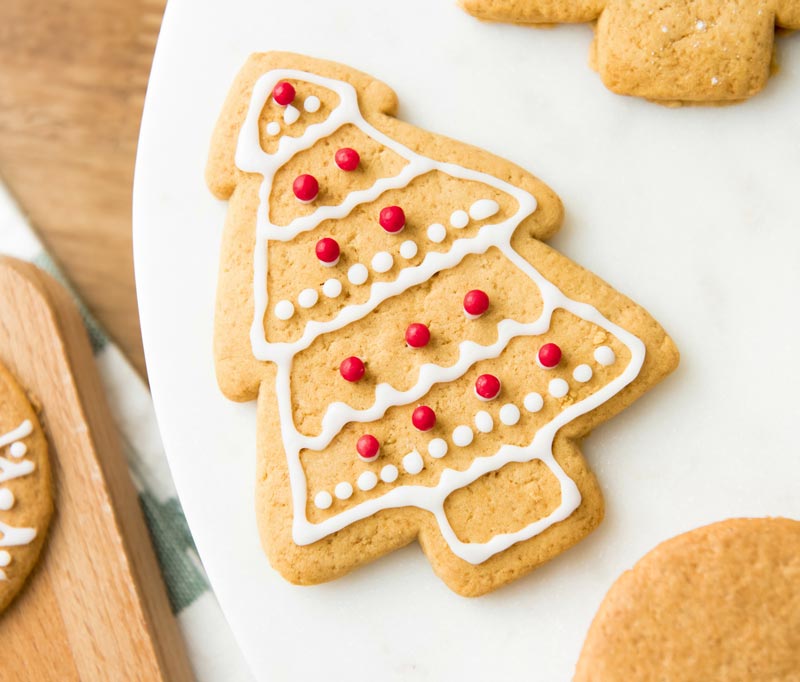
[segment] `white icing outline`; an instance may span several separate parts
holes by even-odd
[[[360,113],[356,89],[350,84],[299,70],[281,69],[263,74],[254,85],[250,106],[238,138],[235,161],[241,170],[262,175],[254,254],[254,315],[249,336],[255,358],[277,364],[276,390],[283,443],[286,451],[294,510],[292,534],[297,545],[308,545],[383,509],[413,506],[433,512],[445,540],[456,555],[475,565],[567,518],[580,505],[581,497],[576,485],[559,466],[552,453],[553,438],[561,427],[611,398],[636,378],[644,361],[645,347],[641,340],[604,317],[592,306],[568,298],[510,246],[510,239],[517,226],[537,208],[534,196],[493,176],[419,155],[370,125]],[[309,523],[306,512],[308,491],[306,478],[299,456],[301,449],[324,450],[348,421],[369,422],[381,419],[390,407],[419,400],[436,383],[455,381],[478,361],[499,356],[513,337],[539,335],[549,329],[552,313],[560,307],[614,335],[630,351],[631,360],[620,375],[588,397],[564,409],[554,419],[539,428],[528,447],[502,445],[494,455],[475,458],[467,470],[444,469],[436,486],[399,485],[381,496],[362,502],[317,523]],[[314,437],[299,433],[293,421],[290,379],[292,358],[321,334],[335,331],[366,316],[385,300],[423,282],[437,272],[457,266],[467,254],[483,254],[494,245],[540,288],[543,308],[539,319],[529,324],[503,319],[497,326],[498,340],[487,347],[466,340],[459,345],[459,359],[450,367],[422,365],[416,386],[401,392],[386,384],[376,386],[374,405],[358,411],[340,402],[330,404],[323,417],[321,433]],[[434,169],[456,178],[483,183],[517,199],[517,213],[498,224],[482,226],[473,237],[456,239],[446,253],[428,252],[420,264],[401,269],[395,281],[371,283],[368,301],[344,307],[332,320],[307,322],[300,338],[293,342],[267,342],[264,326],[268,303],[267,283],[268,240],[287,241],[318,226],[324,220],[345,218],[357,205],[374,201],[387,190],[405,187],[411,180]],[[396,176],[379,179],[371,187],[350,193],[338,206],[318,206],[311,214],[293,219],[286,227],[270,223],[268,205],[274,173],[292,157],[349,123],[408,161]],[[528,462],[538,458],[548,466],[561,484],[561,503],[553,512],[515,532],[500,534],[484,543],[465,543],[458,539],[443,510],[446,496],[510,462]],[[310,82],[337,92],[341,102],[324,121],[308,126],[300,137],[281,137],[275,152],[269,155],[260,146],[258,119],[274,85],[284,78]]]
[[[29,544],[37,536],[36,528],[14,527],[0,521],[0,548],[12,547]],[[33,472],[35,468],[34,463],[28,460],[12,461],[0,456],[0,483],[23,477]],[[16,428],[10,432],[0,436],[0,449],[19,441],[19,439],[29,436],[33,431],[33,425],[31,421],[26,419]],[[7,576],[4,571],[0,570],[0,580],[6,580]],[[12,491],[8,490],[11,500],[11,507],[15,502]],[[0,511],[8,511],[6,508]]]

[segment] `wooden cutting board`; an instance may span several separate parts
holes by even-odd
[[[69,296],[52,278],[28,263],[0,257],[0,359],[15,375],[41,409],[41,419],[49,441],[55,485],[56,511],[40,561],[20,594],[0,618],[0,678],[1,682],[91,681],[180,681],[193,679],[178,626],[172,614],[144,520],[104,395],[83,323]]]

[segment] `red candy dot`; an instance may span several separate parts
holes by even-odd
[[[403,209],[398,206],[387,206],[380,211],[379,222],[383,229],[390,233],[398,233],[405,227],[405,215]]]
[[[356,382],[363,378],[365,371],[365,366],[362,360],[354,356],[343,359],[340,365],[340,373],[344,379],[350,382]]]
[[[472,318],[478,317],[485,313],[489,306],[489,297],[484,291],[476,289],[470,291],[465,295],[463,305],[465,313]]]
[[[338,262],[340,255],[340,248],[337,241],[328,237],[326,237],[321,239],[316,243],[315,252],[318,259],[325,265],[333,266]]]
[[[548,343],[539,348],[538,357],[539,364],[545,368],[550,369],[554,368],[560,363],[562,356],[562,352],[559,346],[553,343]]]
[[[380,445],[377,439],[372,435],[368,434],[360,437],[357,442],[356,447],[359,456],[362,460],[371,461],[378,457]]]
[[[341,148],[335,154],[335,164],[341,169],[345,171],[353,171],[359,166],[360,158],[358,152],[351,148]]]
[[[295,88],[289,83],[285,81],[280,81],[273,89],[272,96],[279,105],[286,106],[292,103],[296,95]]]
[[[495,376],[491,374],[483,374],[476,379],[475,388],[476,395],[481,399],[486,400],[491,400],[497,397],[500,391],[501,385],[499,379]]]
[[[301,174],[293,181],[293,191],[297,199],[303,202],[311,202],[317,197],[319,190],[319,184],[315,177],[309,174]]]
[[[428,431],[433,428],[436,422],[436,416],[434,410],[428,406],[419,406],[412,412],[412,422],[415,428],[421,431]]]
[[[407,328],[405,334],[405,338],[408,345],[413,348],[421,348],[427,345],[430,340],[430,332],[427,326],[421,323],[412,323]]]

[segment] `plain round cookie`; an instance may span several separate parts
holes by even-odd
[[[659,545],[616,581],[604,600],[590,628],[576,669],[575,682],[650,681],[675,682],[705,680],[786,682],[800,679],[800,522],[784,518],[730,519],[680,535]]]
[[[41,551],[53,511],[52,484],[47,442],[34,410],[22,389],[6,368],[0,363],[0,470],[0,614],[7,607],[22,588],[38,559]]]

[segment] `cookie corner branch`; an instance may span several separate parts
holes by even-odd
[[[462,0],[461,5],[467,12],[482,20],[529,24],[575,23],[596,22],[591,61],[607,88],[618,94],[637,96],[663,103],[697,103],[710,104],[742,101],[758,93],[765,87],[771,72],[776,28],[800,29],[800,2],[796,0],[757,0],[745,3],[731,3],[721,0],[699,4],[687,0],[665,3],[654,0],[633,4],[623,0],[584,0],[580,3],[564,0]]]

